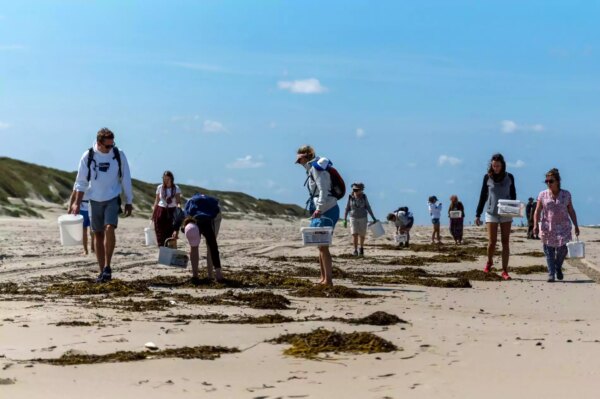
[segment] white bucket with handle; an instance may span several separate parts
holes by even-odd
[[[60,236],[61,246],[69,246],[82,245],[83,239],[83,215],[78,215],[69,214],[59,216],[58,221]]]
[[[153,222],[151,221],[148,227],[144,228],[145,241],[145,245],[148,246],[158,246],[157,242],[156,235]]]
[[[577,241],[572,241],[568,243],[567,242],[568,258],[584,258],[585,256],[585,243],[581,241],[580,242],[577,236]]]
[[[370,223],[368,227],[369,231],[373,234],[373,238],[378,238],[384,235],[385,233],[384,227],[380,221],[377,221]]]
[[[159,254],[158,263],[162,265],[174,267],[186,268],[189,260],[188,256],[186,252],[168,247],[169,243],[173,239],[167,239],[164,246],[159,247]]]

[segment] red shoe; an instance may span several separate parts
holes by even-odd
[[[505,271],[503,271],[501,277],[505,280],[511,280],[511,278],[507,272]]]
[[[489,262],[487,263],[486,264],[484,270],[485,273],[489,273],[491,271],[493,263]]]

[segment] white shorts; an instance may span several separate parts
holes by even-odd
[[[354,235],[365,236],[367,232],[367,227],[368,223],[367,218],[350,218],[350,220],[351,234]]]
[[[511,222],[512,224],[512,217],[502,216],[498,215],[494,215],[487,213],[485,215],[485,219],[486,223],[502,223]]]

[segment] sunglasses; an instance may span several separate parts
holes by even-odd
[[[353,192],[359,192],[364,190],[358,189],[353,189]]]
[[[115,147],[115,143],[111,144],[107,144],[101,143],[101,145],[107,149],[111,149]]]
[[[545,183],[548,184],[552,184],[556,182],[556,180],[552,179],[549,179],[545,180]]]

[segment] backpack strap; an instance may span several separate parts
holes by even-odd
[[[88,150],[88,156],[87,165],[88,169],[87,176],[87,181],[89,182],[91,178],[91,166],[92,162],[96,163],[94,159],[94,151],[93,147],[90,147]]]
[[[91,166],[93,161],[94,165],[96,162],[94,158],[94,150],[91,146],[88,150],[88,156],[87,165],[88,169],[87,176],[87,181],[89,182],[91,178]],[[114,153],[113,159],[117,160],[118,166],[118,173],[119,179],[122,179],[122,175],[121,160],[120,153],[119,149],[115,146],[114,148],[113,146],[113,155]]]
[[[113,159],[115,159],[117,161],[118,165],[118,173],[119,179],[122,179],[121,159],[119,149],[115,146],[114,148],[113,146],[113,155],[114,153]]]

